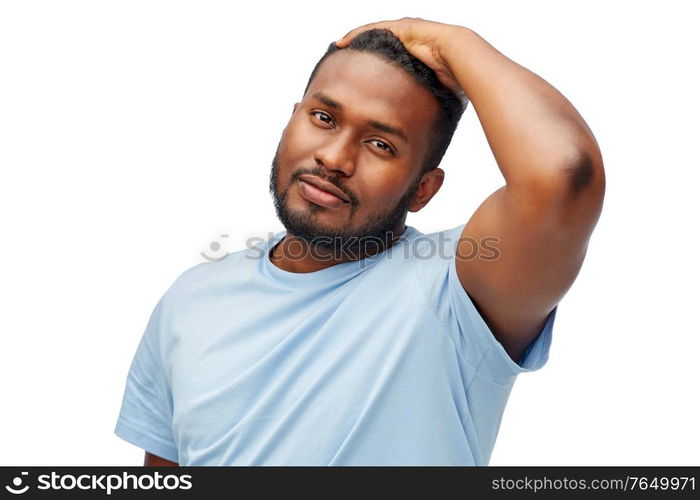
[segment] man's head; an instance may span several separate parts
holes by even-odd
[[[464,109],[462,101],[441,84],[433,71],[409,53],[395,36],[387,30],[370,30],[360,34],[343,50],[331,44],[312,72],[301,102],[295,104],[293,113],[284,131],[273,160],[270,185],[277,213],[288,233],[326,248],[347,248],[348,240],[360,241],[369,238],[385,241],[402,234],[407,211],[419,211],[440,188],[445,174],[438,166],[450,142]],[[325,196],[314,189],[312,183],[335,190],[345,201]]]

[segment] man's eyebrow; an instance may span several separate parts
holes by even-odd
[[[394,135],[402,139],[406,142],[409,142],[407,135],[402,128],[390,125],[374,120],[368,120],[367,124],[372,127],[386,133]],[[312,94],[312,97],[316,98],[329,107],[342,111],[343,107],[340,103],[319,91]]]

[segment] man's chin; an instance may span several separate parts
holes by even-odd
[[[363,253],[363,249],[370,253],[387,246],[403,232],[406,213],[402,206],[381,216],[371,217],[363,226],[357,227],[350,226],[346,223],[328,221],[331,214],[324,211],[323,207],[313,206],[307,206],[302,209],[288,206],[286,193],[276,199],[276,210],[278,218],[289,235],[293,236],[320,250],[330,251],[347,250],[354,254]]]

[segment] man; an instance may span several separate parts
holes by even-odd
[[[296,103],[275,154],[269,184],[284,231],[258,245],[188,269],[175,281],[154,308],[130,370],[115,434],[146,450],[145,465],[487,465],[509,394],[517,374],[539,369],[547,360],[557,305],[577,275],[602,207],[605,184],[602,157],[592,133],[571,104],[543,79],[503,56],[471,29],[414,18],[362,25],[331,46],[313,71],[301,102]],[[472,102],[506,183],[487,198],[464,225],[427,235],[404,223],[407,213],[422,210],[441,187],[445,173],[438,166],[468,100]]]

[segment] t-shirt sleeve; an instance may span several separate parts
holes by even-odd
[[[530,344],[517,363],[512,360],[501,343],[495,337],[462,285],[457,274],[455,257],[457,245],[464,225],[438,233],[432,246],[437,252],[437,257],[418,263],[419,274],[431,306],[454,343],[460,357],[483,377],[497,383],[507,383],[520,373],[538,370],[547,363],[551,343],[553,326],[558,306],[550,312],[542,329],[534,341]]]
[[[159,301],[152,312],[133,359],[128,373],[120,411],[114,432],[118,437],[151,453],[171,461],[178,462],[178,453],[172,430],[173,404],[171,391],[163,362],[162,345],[165,322],[164,306],[167,293]]]

